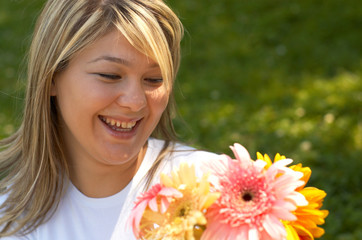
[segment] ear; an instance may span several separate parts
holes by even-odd
[[[51,85],[51,90],[50,95],[52,96],[56,96],[56,88],[55,79],[53,78]]]

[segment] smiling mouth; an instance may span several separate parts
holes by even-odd
[[[120,121],[110,118],[105,117],[103,116],[99,116],[99,119],[104,123],[110,128],[118,132],[128,132],[132,131],[138,122],[139,121],[132,121],[128,122]]]

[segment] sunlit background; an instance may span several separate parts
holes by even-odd
[[[256,151],[273,155],[278,152],[312,168],[312,176],[309,185],[323,189],[328,193],[323,207],[331,212],[325,223],[326,234],[321,239],[336,240],[362,240],[361,178],[362,130],[362,1],[354,0],[303,1],[253,0],[222,0],[218,1],[196,0],[170,0],[169,3],[180,17],[186,28],[183,44],[183,58],[175,89],[180,117],[174,119],[181,140],[194,146],[216,152],[231,154],[228,146],[237,141],[247,147],[254,158]],[[24,60],[36,18],[44,1],[36,0],[10,0],[0,2],[0,139],[16,131],[21,115],[25,82],[25,69]]]

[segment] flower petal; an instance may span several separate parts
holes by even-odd
[[[277,239],[281,239],[286,236],[286,232],[284,227],[278,218],[271,214],[266,214],[263,222],[263,226],[265,230],[272,238]]]
[[[157,198],[155,197],[151,199],[148,204],[149,208],[153,211],[156,212],[158,211]]]
[[[246,149],[246,148],[241,145],[237,143],[234,144],[234,145],[230,147],[232,150],[237,160],[242,161],[249,161],[251,159],[250,155]]]

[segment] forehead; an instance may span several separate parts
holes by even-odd
[[[83,49],[75,58],[83,57],[85,61],[94,62],[101,60],[106,60],[131,66],[132,65],[146,65],[150,67],[159,67],[157,62],[143,53],[138,50],[133,46],[130,43],[126,38],[126,37],[116,30],[113,30],[98,39],[88,46]]]

